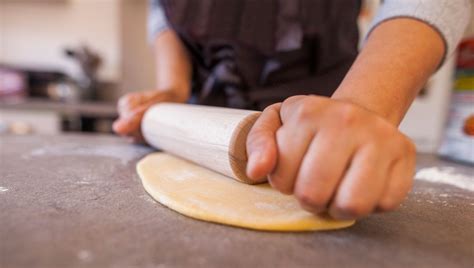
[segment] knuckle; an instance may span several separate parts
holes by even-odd
[[[390,139],[387,139],[387,141],[392,141],[391,144],[392,147],[394,152],[400,156],[405,158],[406,157],[414,158],[416,154],[416,149],[414,144],[406,137],[402,134],[398,132]]]
[[[351,104],[342,104],[339,106],[339,110],[338,114],[340,122],[344,125],[349,126],[354,124],[358,120],[360,112],[358,108]]]
[[[266,107],[265,108],[262,112],[263,113],[273,112],[274,111],[278,109],[281,105],[281,103],[275,103]]]
[[[300,121],[304,121],[312,118],[313,115],[315,111],[315,107],[311,101],[309,100],[304,100],[297,106],[294,112],[294,115],[296,119]]]
[[[282,105],[288,105],[296,102],[300,100],[306,96],[300,95],[294,95],[296,96],[292,96],[287,98],[283,101]]]

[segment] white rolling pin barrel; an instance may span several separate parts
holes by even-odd
[[[145,139],[152,146],[200,165],[230,177],[246,183],[251,183],[245,172],[247,160],[246,145],[246,139],[248,134],[261,112],[226,108],[184,104],[166,103],[160,103],[152,107],[145,113],[142,123],[142,132]]]

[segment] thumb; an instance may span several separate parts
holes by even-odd
[[[246,172],[248,177],[255,182],[263,182],[267,175],[271,173],[277,162],[277,153],[276,132],[281,126],[281,122],[279,114],[281,105],[281,103],[277,103],[266,108],[259,117],[250,131],[247,139],[246,146],[248,157],[247,169]]]

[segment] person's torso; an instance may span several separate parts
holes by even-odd
[[[170,24],[179,35],[189,50],[195,70],[194,85],[198,103],[243,108],[262,108],[271,103],[280,101],[292,95],[307,94],[331,95],[349,68],[357,54],[358,33],[357,22],[361,1],[333,0],[161,0]]]

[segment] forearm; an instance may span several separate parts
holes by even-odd
[[[191,81],[192,69],[190,61],[185,48],[173,30],[164,30],[156,39],[154,45],[156,68],[156,73],[157,89],[170,92],[176,102],[184,102],[189,98]]]
[[[446,49],[442,38],[439,33],[427,24],[413,19],[399,18],[384,22],[375,28],[369,37],[363,49],[343,81],[334,94],[332,98],[345,100],[363,107],[378,114],[393,124],[398,125],[419,91],[439,65]]]

